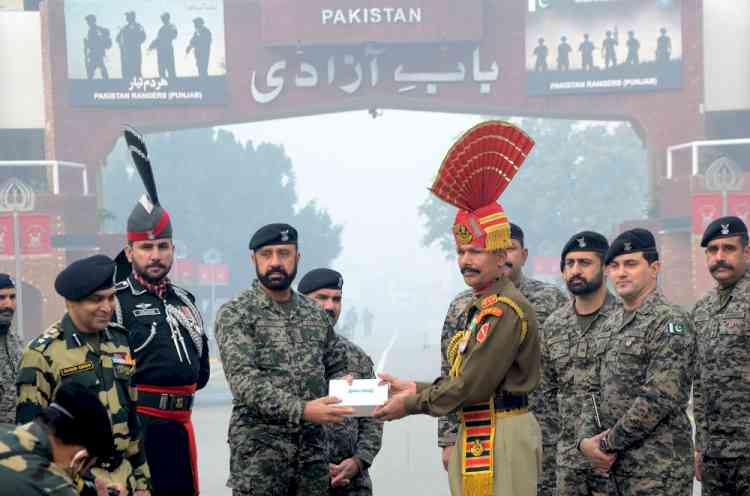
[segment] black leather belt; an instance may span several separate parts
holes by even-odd
[[[138,394],[138,405],[163,410],[190,411],[193,405],[194,399],[194,395],[185,395],[165,393],[159,393],[145,392],[139,389]]]
[[[528,397],[526,394],[518,395],[505,392],[499,392],[495,394],[494,403],[495,411],[508,411],[528,407]]]

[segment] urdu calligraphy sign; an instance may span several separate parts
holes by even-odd
[[[463,44],[456,44],[448,47],[440,47],[436,45],[403,47],[387,46],[329,50],[317,49],[300,50],[278,58],[266,67],[254,69],[251,73],[251,93],[254,100],[261,104],[268,104],[276,100],[286,91],[314,89],[333,91],[342,96],[363,94],[367,90],[394,95],[437,95],[444,85],[469,84],[480,95],[492,94],[493,85],[500,80],[501,70],[496,60],[483,60],[480,47]]]

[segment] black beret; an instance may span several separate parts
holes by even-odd
[[[76,436],[91,455],[103,460],[112,455],[114,445],[113,433],[109,416],[106,409],[99,399],[98,395],[82,384],[71,382],[63,382],[57,390],[49,408],[66,417],[66,424],[77,434]]]
[[[78,260],[72,263],[58,275],[55,281],[55,290],[66,300],[79,301],[100,290],[113,287],[114,283],[115,262],[106,255],[95,255],[90,257]]]
[[[265,246],[283,244],[292,244],[297,245],[298,237],[297,229],[287,224],[281,223],[274,223],[262,227],[256,231],[251,238],[249,245],[249,250],[256,250]]]
[[[739,217],[733,216],[727,216],[716,219],[709,224],[704,232],[700,246],[705,247],[712,241],[715,239],[724,238],[743,235],[747,236],[748,232],[746,225]]]
[[[651,232],[642,228],[636,228],[621,233],[612,243],[605,256],[605,264],[609,264],[613,259],[620,255],[641,252],[657,253],[655,238]]]
[[[301,279],[298,285],[298,291],[305,295],[320,289],[330,289],[341,290],[343,287],[343,278],[341,274],[335,270],[324,268],[319,268],[310,271]]]
[[[514,239],[520,242],[522,246],[524,243],[524,233],[522,229],[517,225],[513,223],[510,223],[510,235],[511,239]]]
[[[14,288],[16,287],[14,281],[10,276],[10,275],[4,273],[0,273],[0,289]]]
[[[582,231],[572,236],[562,249],[561,258],[561,270],[563,270],[565,257],[568,253],[577,251],[596,252],[604,255],[610,247],[606,237],[599,233],[591,231]]]

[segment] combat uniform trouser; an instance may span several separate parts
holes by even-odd
[[[608,477],[599,475],[592,469],[586,469],[565,467],[557,465],[557,488],[559,496],[608,496]]]
[[[635,474],[616,473],[610,480],[609,491],[610,496],[691,496],[693,485],[693,470],[692,463],[686,463],[680,467],[673,464],[662,466],[655,465],[647,468],[651,470]]]
[[[91,472],[94,477],[98,479],[102,479],[108,482],[122,485],[130,495],[136,490],[136,481],[134,477],[132,467],[130,463],[127,459],[123,459],[115,469],[109,471],[96,467],[91,469]]]
[[[550,445],[543,444],[543,450],[542,471],[538,483],[538,487],[537,496],[555,496],[556,492],[556,485],[557,477],[556,472],[557,468],[556,461],[556,447],[554,444]]]
[[[272,435],[238,439],[230,436],[230,485],[233,496],[328,496],[330,484],[330,471],[324,447],[306,446],[297,433],[284,436]]]
[[[702,486],[702,496],[745,496],[750,495],[750,459],[745,457],[735,458],[716,458],[704,456],[703,463]]]
[[[541,430],[537,421],[532,413],[524,413],[516,416],[497,416],[494,445],[493,470],[494,476],[493,480],[494,496],[537,496],[537,483],[541,470],[542,459]],[[464,428],[462,424],[458,432],[458,445],[451,452],[449,467],[449,482],[452,496],[462,496],[461,442]]]

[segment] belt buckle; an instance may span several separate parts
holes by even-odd
[[[175,409],[180,409],[180,410],[184,408],[184,396],[179,396],[175,398],[174,405]]]
[[[166,410],[168,405],[169,395],[166,393],[162,393],[160,396],[159,404],[159,408],[163,410]]]

